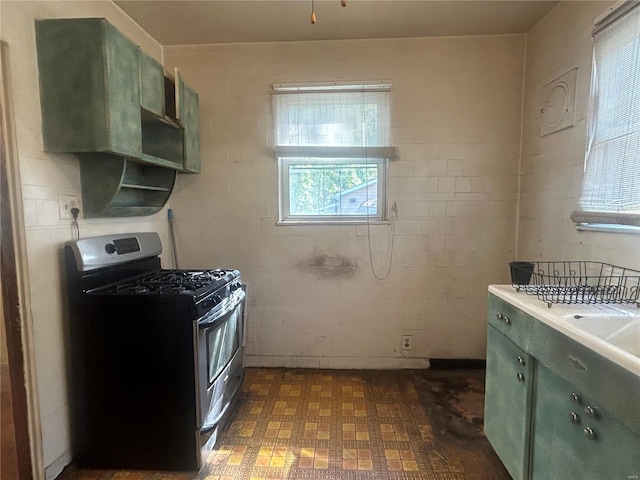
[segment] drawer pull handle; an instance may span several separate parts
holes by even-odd
[[[509,326],[512,323],[511,320],[507,317],[505,315],[504,319],[504,323]]]
[[[577,393],[573,392],[572,394],[571,392],[570,398],[572,402],[577,404],[581,403],[581,399],[579,395]]]
[[[569,414],[569,418],[571,423],[576,425],[580,423],[580,418],[576,413],[572,412]]]
[[[526,365],[526,361],[525,360],[522,356],[518,356],[517,358],[518,362],[521,366],[525,366]]]
[[[522,373],[518,373],[517,372],[516,377],[519,382],[524,382],[525,380],[525,378],[523,374]]]
[[[586,371],[587,369],[585,365],[581,363],[578,359],[571,357],[569,357],[569,360],[572,365],[577,369],[579,370]]]
[[[504,318],[502,313],[498,312],[497,314],[496,312],[496,318],[501,321],[504,319],[502,318]]]
[[[587,426],[588,427],[585,427],[583,431],[586,437],[590,440],[595,440],[597,436],[594,430],[591,428]]]

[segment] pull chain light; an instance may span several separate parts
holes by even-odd
[[[314,0],[311,1],[312,6],[310,18],[310,22],[311,24],[315,24],[317,20],[314,7]],[[347,0],[341,0],[341,2],[340,2],[342,7],[346,7],[347,5]]]

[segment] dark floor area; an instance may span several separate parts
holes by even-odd
[[[0,454],[0,478],[3,480],[18,480],[18,468],[12,404],[11,389],[8,364],[0,364],[0,435],[1,439]]]
[[[193,478],[212,480],[324,480],[328,479],[413,480],[510,480],[509,476],[483,435],[484,369],[432,369],[426,370],[376,371],[352,370],[248,369],[241,400],[228,425],[199,474],[187,473],[80,470],[69,466],[60,476],[60,480],[92,479],[165,480]]]

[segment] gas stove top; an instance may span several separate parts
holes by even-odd
[[[239,277],[239,272],[236,270],[215,269],[211,270],[162,270],[148,273],[89,291],[88,293],[114,295],[185,295],[198,297],[204,294],[215,291],[231,283]]]

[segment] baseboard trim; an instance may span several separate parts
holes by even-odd
[[[482,359],[430,359],[431,369],[486,369],[486,360]]]
[[[426,369],[430,367],[430,360],[423,358],[382,358],[378,357],[374,358],[364,357],[302,357],[298,356],[294,357],[280,356],[259,356],[245,355],[243,364],[247,367],[280,368],[299,368],[322,369],[352,369],[375,370],[416,369]]]

